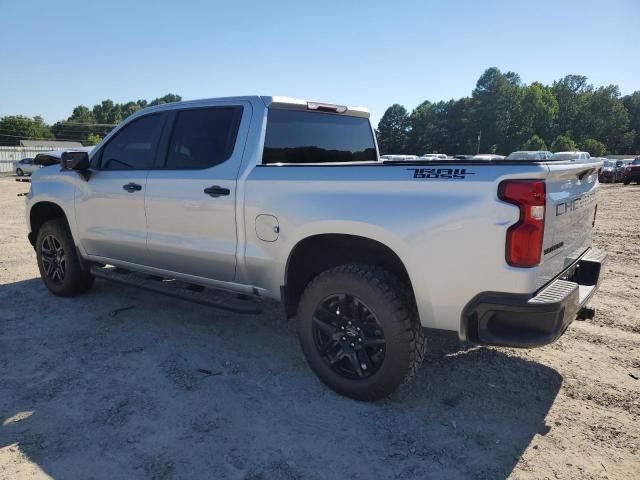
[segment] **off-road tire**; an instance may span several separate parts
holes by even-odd
[[[388,271],[374,265],[349,264],[332,268],[318,275],[307,286],[302,295],[298,310],[298,332],[303,352],[312,369],[324,383],[338,393],[362,401],[374,401],[386,398],[402,384],[410,380],[424,358],[426,343],[425,333],[419,321],[414,299],[409,287]],[[375,316],[383,331],[386,342],[386,350],[384,358],[379,369],[368,378],[346,378],[333,370],[322,356],[315,344],[313,330],[313,317],[317,308],[324,299],[336,294],[344,294],[356,296],[363,301]]]
[[[629,185],[631,181],[630,179],[626,179],[623,181],[624,185]]]
[[[38,266],[43,282],[50,292],[58,296],[64,297],[77,295],[85,292],[90,289],[93,284],[94,278],[90,273],[82,268],[74,242],[71,233],[65,220],[61,219],[53,219],[44,223],[40,228],[37,235],[36,246],[36,253]],[[62,279],[52,278],[47,273],[45,269],[43,257],[43,245],[47,246],[51,238],[55,239],[62,249],[64,258],[64,274]]]

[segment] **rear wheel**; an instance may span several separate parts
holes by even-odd
[[[90,273],[82,269],[72,236],[65,221],[61,219],[53,219],[44,223],[38,232],[36,244],[36,251],[38,267],[45,286],[54,294],[60,296],[72,296],[85,292],[92,286],[94,278]]]
[[[309,284],[303,293],[298,312],[299,335],[303,351],[311,367],[323,382],[338,393],[360,400],[371,401],[385,398],[411,377],[424,357],[425,343],[424,331],[418,320],[414,301],[406,286],[388,271],[375,266],[350,264],[336,267],[320,274]]]
[[[19,168],[17,168],[16,171],[16,175],[19,176],[23,176],[24,174],[23,170]]]
[[[625,184],[623,185],[629,185],[631,180],[629,179],[625,179],[623,183]]]

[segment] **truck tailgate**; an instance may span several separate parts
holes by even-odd
[[[597,171],[602,162],[597,161],[588,163],[566,162],[548,162],[549,174],[546,180],[546,208],[544,237],[541,263],[539,267],[538,286],[542,286],[560,273],[588,248],[591,246],[591,236],[597,204],[598,184]]]

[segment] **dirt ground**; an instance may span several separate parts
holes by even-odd
[[[605,281],[591,304],[598,310],[593,321],[575,322],[557,344],[533,350],[474,347],[442,335],[431,335],[429,354],[414,383],[383,402],[367,405],[338,396],[321,384],[306,365],[291,324],[284,320],[279,305],[265,303],[261,315],[238,315],[98,280],[90,294],[68,300],[49,295],[38,277],[34,253],[27,241],[21,193],[29,186],[0,178],[0,469],[1,479],[41,478],[102,479],[128,478],[305,479],[541,478],[640,479],[640,263],[640,186],[603,185],[595,239],[610,252]]]

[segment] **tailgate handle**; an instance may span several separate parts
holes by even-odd
[[[596,171],[594,170],[596,169],[587,169],[577,174],[577,177],[581,180],[586,176]]]

